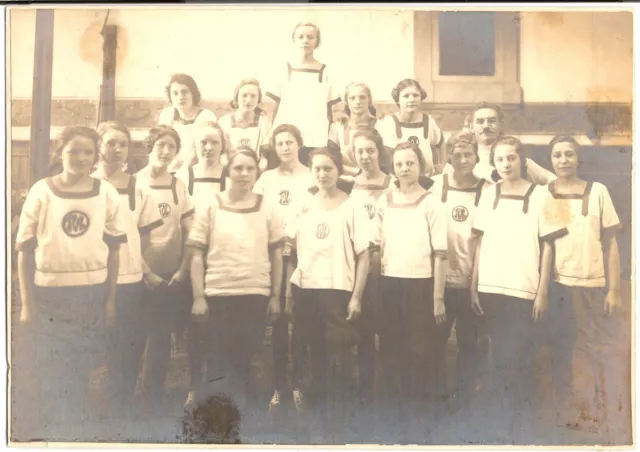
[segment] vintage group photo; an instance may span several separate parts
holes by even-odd
[[[7,7],[7,214],[12,234],[8,252],[9,440],[12,444],[63,443],[444,446],[633,446],[633,144],[633,13],[630,8],[586,9],[446,8],[435,5],[350,5],[36,5]]]

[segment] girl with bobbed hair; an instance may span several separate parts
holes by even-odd
[[[179,133],[182,143],[181,150],[169,167],[168,172],[175,173],[182,165],[190,166],[196,163],[197,159],[193,145],[192,131],[195,123],[211,121],[216,122],[217,118],[212,111],[200,107],[201,93],[195,81],[190,75],[179,73],[171,75],[169,81],[165,87],[165,93],[171,105],[161,111],[157,125],[164,125],[173,127]]]
[[[385,132],[383,136],[385,145],[392,149],[402,142],[410,142],[419,147],[427,164],[425,168],[429,171],[423,175],[428,177],[440,173],[445,164],[446,156],[444,150],[444,135],[431,115],[421,111],[420,106],[427,97],[427,93],[415,79],[404,79],[398,83],[391,93],[393,99],[399,107],[399,111],[388,116],[384,119],[385,123],[384,128]]]

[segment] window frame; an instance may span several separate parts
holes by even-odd
[[[414,42],[416,50],[414,64],[416,78],[423,84],[432,103],[455,103],[472,104],[480,102],[511,103],[518,104],[522,102],[522,90],[519,82],[520,44],[520,15],[516,12],[494,12],[495,41],[495,76],[440,76],[439,11],[415,11],[414,16]]]

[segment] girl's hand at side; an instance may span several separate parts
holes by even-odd
[[[446,310],[445,303],[443,298],[434,298],[434,315],[437,326],[445,322],[447,317],[446,316]]]
[[[183,283],[186,281],[187,277],[186,272],[184,272],[180,269],[173,274],[173,275],[171,279],[168,284],[170,287],[175,284],[178,283]]]
[[[146,284],[149,289],[153,289],[158,287],[159,286],[164,283],[166,283],[166,281],[154,273],[150,272],[146,274],[144,279]]]
[[[485,315],[484,314],[479,298],[479,294],[476,290],[472,290],[470,296],[471,294],[471,306],[476,315],[481,316]]]
[[[192,316],[195,321],[206,321],[208,317],[208,305],[204,297],[194,297],[194,299],[191,312]]]
[[[546,294],[539,292],[536,296],[533,307],[533,311],[532,315],[534,322],[538,322],[542,320],[548,308],[548,299]]]
[[[351,298],[348,305],[347,309],[348,311],[348,315],[346,319],[348,322],[352,322],[358,319],[361,313],[361,301],[356,298]]]
[[[613,290],[609,290],[605,299],[604,307],[604,311],[606,316],[610,316],[620,309],[621,305],[621,297],[619,291]]]

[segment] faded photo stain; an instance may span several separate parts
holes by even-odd
[[[105,22],[104,17],[90,24],[86,29],[81,37],[79,44],[79,54],[83,61],[93,66],[101,72],[103,68],[104,44],[104,38],[102,33]],[[129,51],[128,36],[127,31],[124,27],[113,24],[117,29],[117,43],[116,62],[115,67],[117,72],[128,55]],[[109,20],[106,25],[112,25]]]

